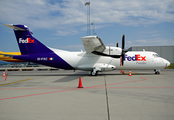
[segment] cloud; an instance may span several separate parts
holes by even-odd
[[[56,33],[57,34],[52,34],[55,35],[65,36],[70,35],[74,35],[79,33],[80,32],[76,30],[68,31],[67,30],[65,31],[58,30]]]
[[[174,45],[174,41],[172,39],[168,39],[162,38],[158,37],[160,38],[148,39],[143,39],[133,40],[129,41],[131,40],[126,41],[126,45],[128,49],[130,47],[133,46],[163,46]]]
[[[11,0],[5,1],[7,0],[0,0],[0,23],[8,23],[21,24],[25,24],[33,29],[55,29],[57,35],[63,35],[63,36],[71,34],[77,34],[79,33],[77,29],[83,30],[84,26],[86,23],[86,6],[83,4],[87,1],[83,0],[64,0],[60,1],[40,0]],[[163,22],[174,22],[174,16],[173,14],[174,10],[174,0],[145,0],[147,1],[141,0],[111,0],[107,1],[103,0],[97,1],[99,0],[93,0],[90,5],[91,11],[91,22],[95,22],[96,26],[106,26],[109,24],[115,24],[115,23],[124,25],[129,26],[133,26],[146,25],[155,24]],[[99,27],[95,29],[99,29]]]
[[[81,50],[85,51],[83,45],[81,44],[74,44],[76,45],[72,45],[62,46],[56,46],[56,48],[70,51],[81,51]]]
[[[158,0],[148,1],[150,0],[145,1],[139,0],[130,0],[132,1],[126,0],[122,0],[124,1],[117,1],[99,2],[95,1],[95,4],[101,7],[94,7],[96,8],[92,11],[96,11],[96,13],[94,12],[95,15],[94,16],[98,18],[99,18],[100,15],[102,19],[101,18],[100,22],[115,22],[127,25],[133,25],[146,24],[150,24],[160,22],[171,22],[174,18],[169,11],[173,11],[169,7],[173,2],[170,0],[166,1]]]

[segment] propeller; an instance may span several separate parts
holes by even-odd
[[[118,47],[118,43],[117,41],[116,47]]]
[[[124,57],[126,50],[124,49],[125,45],[125,37],[123,33],[122,40],[122,47],[121,60],[121,64],[123,67],[124,63]]]

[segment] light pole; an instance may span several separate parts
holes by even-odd
[[[94,22],[90,24],[93,26],[93,35],[96,35],[95,30],[95,26]]]
[[[90,1],[88,2],[87,3],[86,1],[85,6],[87,6],[87,36],[90,35]]]

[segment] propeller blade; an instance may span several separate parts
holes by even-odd
[[[121,63],[123,67],[124,64],[124,59],[125,49],[124,51],[125,43],[125,37],[123,33],[122,40],[122,52],[121,57],[122,55]]]
[[[123,33],[122,40],[122,49],[124,49],[125,43],[125,37]]]
[[[121,63],[123,67],[124,64],[124,54],[122,54],[122,56]]]
[[[118,43],[117,41],[116,47],[118,47]]]

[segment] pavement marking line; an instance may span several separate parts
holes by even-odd
[[[5,98],[0,99],[0,100],[4,100],[18,98],[27,97],[31,96],[42,95],[46,94],[55,93],[69,91],[76,90],[87,89],[101,87],[106,85],[98,85],[96,86],[87,87],[81,88],[75,88],[63,90],[50,92],[41,93],[35,94],[26,95],[13,97]],[[148,80],[142,77],[139,77],[142,79],[144,80],[141,80],[129,81],[117,83],[107,84],[107,86],[110,85],[121,84],[126,83],[128,83],[135,82]],[[30,80],[32,79],[27,79],[26,80],[22,80],[19,82]],[[13,81],[12,84],[14,83]]]
[[[166,88],[164,89],[168,88],[166,89],[170,88],[174,88],[174,87],[108,87],[106,88],[110,88],[123,89],[133,89],[133,88],[137,89],[141,88],[144,89],[148,89],[146,88],[151,89],[157,88],[156,89]],[[105,87],[99,87],[103,89]]]
[[[141,75],[143,74],[137,72],[133,72],[131,73],[135,73]]]
[[[106,86],[110,85],[114,85],[119,84],[130,83],[135,82],[144,81],[148,79],[141,77],[138,77],[144,80],[141,80],[129,81],[117,83],[106,84],[108,85]],[[93,88],[105,86],[106,85],[96,85],[98,86],[85,87],[86,88]]]
[[[30,80],[32,80],[32,78],[29,78],[31,79],[27,79],[18,81],[8,83],[2,84],[0,84],[0,86],[3,86],[12,84],[22,82]]]
[[[146,78],[140,77],[138,77],[144,80],[148,80]]]
[[[78,90],[80,88],[76,88],[72,89],[62,90],[58,91],[48,92],[35,94],[26,95],[13,97],[5,98],[0,99],[0,100],[4,100],[18,98],[26,97],[33,96],[40,95],[54,93],[63,92],[67,91]],[[82,87],[81,89],[83,89]]]
[[[143,80],[136,80],[134,81],[129,81],[117,83],[106,84],[108,85],[106,86],[111,85],[121,84],[128,83],[141,81],[145,81]],[[98,86],[85,87],[86,88],[93,88],[105,86],[106,85],[96,85]]]
[[[131,72],[131,74],[136,75],[137,74],[142,75],[142,73],[135,72]],[[129,72],[124,72],[125,75],[129,75]]]
[[[7,90],[12,89],[18,90],[21,89],[68,89],[72,88],[73,89],[75,87],[61,87],[53,88],[55,87],[51,88],[0,88],[0,90],[2,90],[9,89]]]

